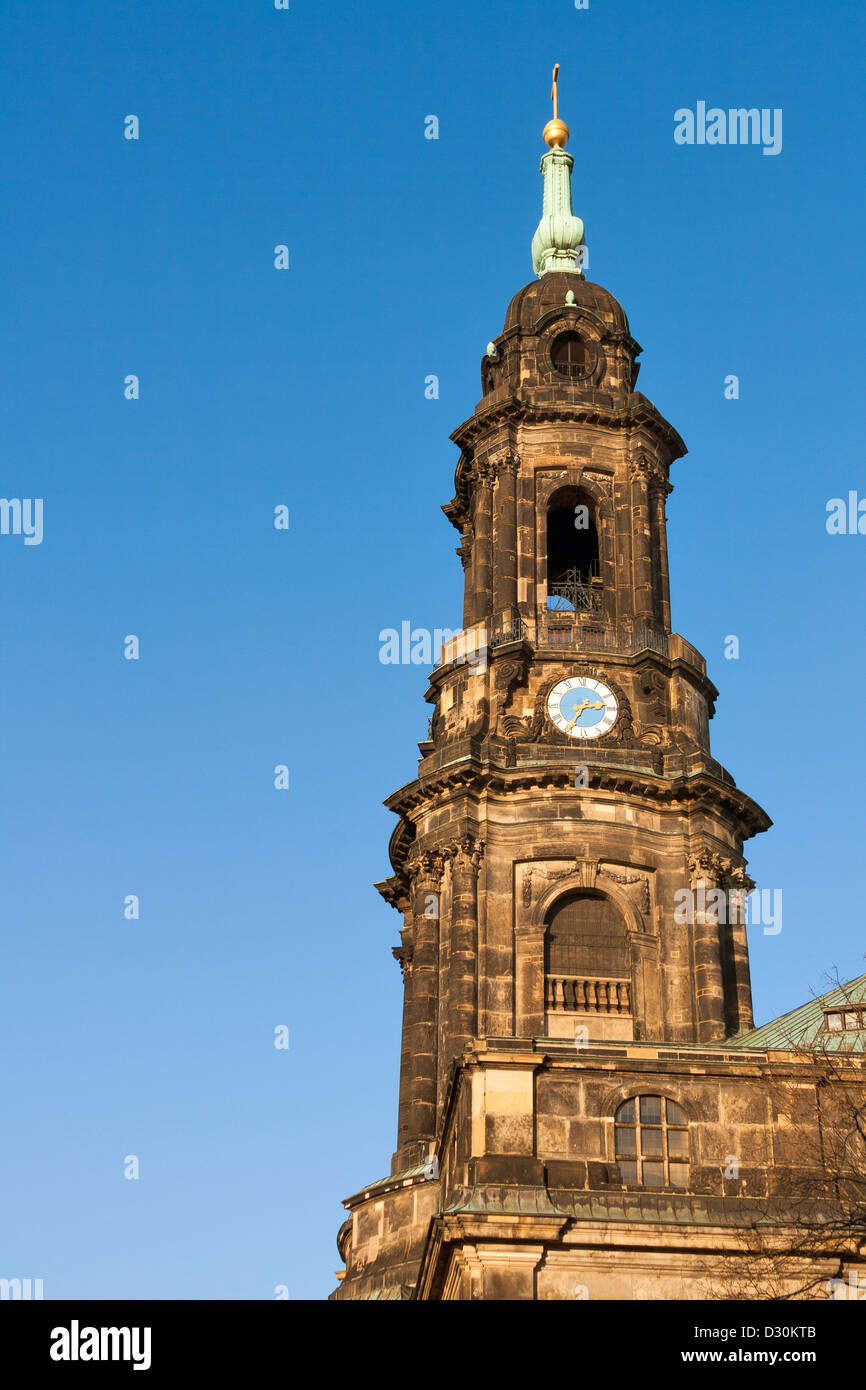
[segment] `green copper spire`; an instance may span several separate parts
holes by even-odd
[[[578,248],[584,245],[584,223],[572,214],[571,175],[574,159],[564,149],[570,134],[568,127],[558,116],[558,64],[554,66],[551,98],[553,102],[553,119],[545,126],[543,137],[550,148],[548,153],[542,158],[540,168],[544,178],[543,205],[542,217],[532,241],[533,268],[539,277],[551,271],[566,271],[584,277],[578,262]]]

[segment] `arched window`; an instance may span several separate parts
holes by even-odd
[[[596,975],[600,978],[628,978],[630,974],[627,930],[618,910],[611,901],[600,893],[588,891],[573,894],[557,902],[548,914],[545,940],[546,970],[549,974],[576,975]]]
[[[689,1169],[688,1120],[682,1108],[670,1099],[659,1095],[644,1095],[624,1101],[615,1113],[615,1152],[620,1181],[627,1186],[688,1188]]]
[[[547,515],[547,569],[548,607],[576,610],[598,608],[600,600],[599,561],[599,540],[594,507],[590,499],[577,488],[566,488],[553,496]]]
[[[557,902],[548,914],[545,937],[545,965],[547,1005],[550,1009],[584,1013],[629,1015],[631,970],[628,932],[619,911],[609,899],[596,892],[575,893]]]

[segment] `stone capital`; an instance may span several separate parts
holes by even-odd
[[[482,861],[484,850],[484,841],[480,838],[466,833],[443,850],[443,858],[451,863],[452,871],[468,871],[477,876]]]
[[[497,456],[493,464],[497,480],[500,481],[504,475],[510,475],[510,477],[515,478],[519,470],[520,462],[520,458],[518,454],[512,450],[510,450],[501,455]]]
[[[628,467],[629,476],[632,481],[639,481],[645,484],[650,492],[662,492],[664,496],[673,489],[667,480],[666,470],[658,461],[641,452],[630,459]]]
[[[706,847],[689,856],[688,862],[690,885],[692,892],[702,883],[725,889],[736,888],[749,892],[755,887],[754,882],[747,873],[744,866],[731,857],[720,854]]]
[[[471,522],[466,522],[463,527],[461,533],[461,545],[456,548],[455,552],[460,558],[464,571],[471,561],[473,542],[474,544],[474,529]]]
[[[392,955],[399,964],[401,971],[401,976],[404,982],[411,973],[414,953],[414,943],[411,933],[405,932],[401,934],[401,945],[392,947]]]
[[[416,851],[407,864],[407,870],[413,894],[426,890],[438,891],[444,866],[444,859],[442,853],[438,851]]]

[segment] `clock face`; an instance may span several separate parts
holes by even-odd
[[[618,709],[616,698],[610,689],[600,681],[584,677],[572,677],[557,683],[550,692],[547,703],[548,715],[555,726],[563,732],[576,739],[596,738],[608,732],[616,720]]]

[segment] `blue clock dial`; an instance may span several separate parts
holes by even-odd
[[[598,737],[610,730],[616,720],[618,709],[616,698],[613,693],[603,682],[587,677],[572,677],[555,684],[548,697],[547,708],[550,719],[559,730],[576,739]]]
[[[602,721],[606,709],[604,701],[598,698],[592,699],[582,687],[567,692],[560,698],[559,705],[560,715],[573,726],[590,727]]]

